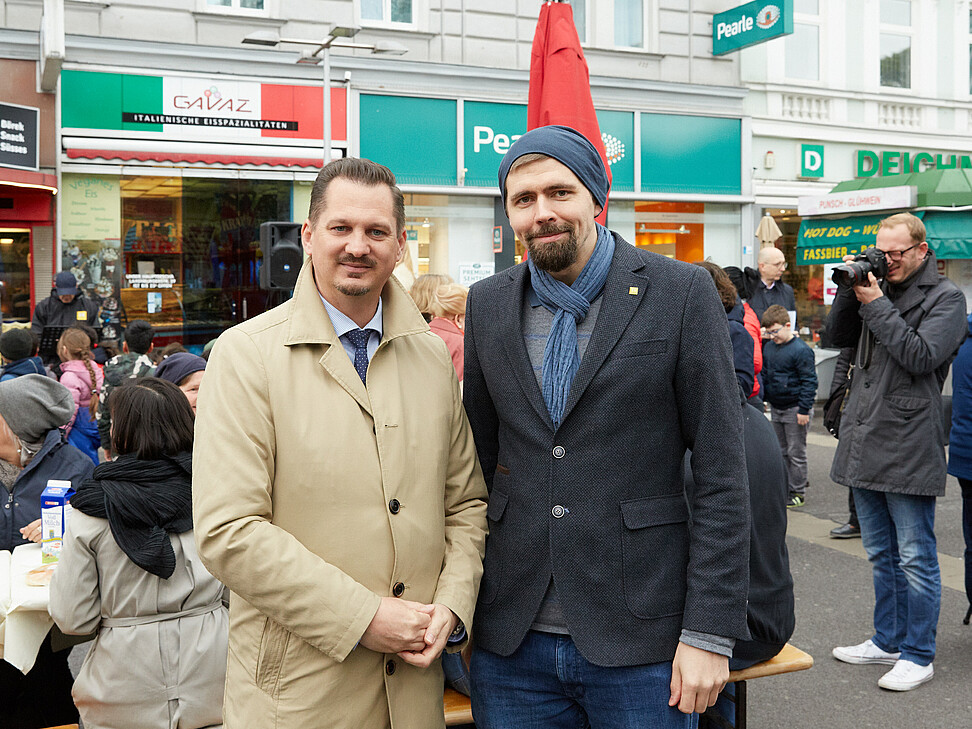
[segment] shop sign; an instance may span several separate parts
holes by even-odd
[[[824,174],[824,145],[801,144],[801,170],[800,177],[810,179],[823,178]]]
[[[511,146],[527,129],[527,106],[523,105],[466,101],[463,105],[464,130],[463,135],[464,148],[465,185],[497,188],[497,173],[502,159]]]
[[[495,271],[495,262],[485,262],[483,263],[460,263],[458,269],[459,273],[458,282],[460,285],[468,287],[480,280],[487,278],[493,275]]]
[[[121,222],[121,207],[120,184],[117,177],[95,175],[63,174],[62,179],[62,238],[79,241],[112,239],[117,240],[120,236]]]
[[[174,286],[176,279],[173,274],[126,274],[125,277],[129,288],[142,289],[170,289]]]
[[[64,128],[160,132],[170,139],[249,140],[271,137],[322,140],[322,87],[284,85],[234,80],[224,77],[149,76],[80,71],[63,71],[62,76],[62,124]],[[346,106],[344,88],[331,89],[332,140],[346,141]]]
[[[857,255],[874,243],[858,243],[846,245],[819,245],[807,244],[811,247],[797,247],[796,265],[805,265],[838,263],[842,262],[844,256],[851,255]]]
[[[945,154],[922,151],[918,152],[907,152],[856,150],[857,178],[922,172],[931,169],[972,169],[972,154]]]
[[[641,113],[641,191],[686,194],[712,194],[739,195],[741,191],[742,169],[741,138],[741,119],[673,114]]]
[[[801,196],[798,200],[798,212],[800,216],[843,214],[869,211],[913,208],[917,202],[917,188],[913,186],[896,186],[892,187],[840,192],[819,196]]]
[[[634,176],[635,162],[634,113],[629,112],[600,110],[596,112],[599,127],[612,177],[611,190],[621,192],[635,192]]]
[[[494,253],[502,253],[503,249],[503,231],[502,226],[494,226],[492,236],[492,248]]]
[[[776,38],[793,33],[793,0],[756,0],[713,16],[712,29],[713,55],[718,56]]]
[[[878,215],[868,215],[829,220],[825,219],[808,219],[801,222],[796,253],[796,264],[801,265],[840,263],[844,256],[858,254],[868,247],[874,245],[882,217]]]
[[[39,170],[39,108],[5,103],[0,103],[0,166],[28,170]]]

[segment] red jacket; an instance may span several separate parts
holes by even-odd
[[[758,376],[761,371],[763,362],[762,347],[761,325],[759,319],[752,308],[748,303],[743,302],[744,316],[744,326],[754,339],[754,354],[753,352],[755,375]],[[756,396],[760,390],[759,381],[757,376],[754,385],[754,389],[750,396]]]
[[[464,334],[452,320],[441,317],[435,317],[429,323],[430,330],[444,340],[449,350],[459,381],[463,381],[464,338]]]

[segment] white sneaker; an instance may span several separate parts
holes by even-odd
[[[881,664],[896,665],[899,661],[900,653],[891,653],[884,651],[875,645],[872,640],[870,639],[858,645],[833,648],[832,655],[837,659],[847,663],[856,664]]]
[[[934,675],[933,664],[922,666],[907,660],[898,660],[892,669],[879,679],[878,684],[880,688],[896,691],[909,691],[932,679]]]

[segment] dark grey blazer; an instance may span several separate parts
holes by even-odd
[[[726,314],[706,270],[636,249],[615,234],[616,249],[593,334],[572,387],[562,425],[555,433],[529,360],[522,332],[523,297],[529,282],[528,266],[522,264],[474,285],[468,298],[465,337],[464,401],[489,489],[489,536],[473,634],[478,646],[504,656],[515,651],[528,631],[552,574],[573,641],[588,661],[605,666],[633,665],[672,660],[682,628],[734,638],[748,638],[746,616],[749,546],[749,506],[741,421]],[[690,529],[681,463],[686,448],[692,448],[696,488]]]

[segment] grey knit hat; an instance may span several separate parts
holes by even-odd
[[[68,389],[50,377],[31,373],[0,383],[0,415],[14,434],[24,441],[32,444],[43,441],[49,431],[67,424],[74,413],[74,401]]]

